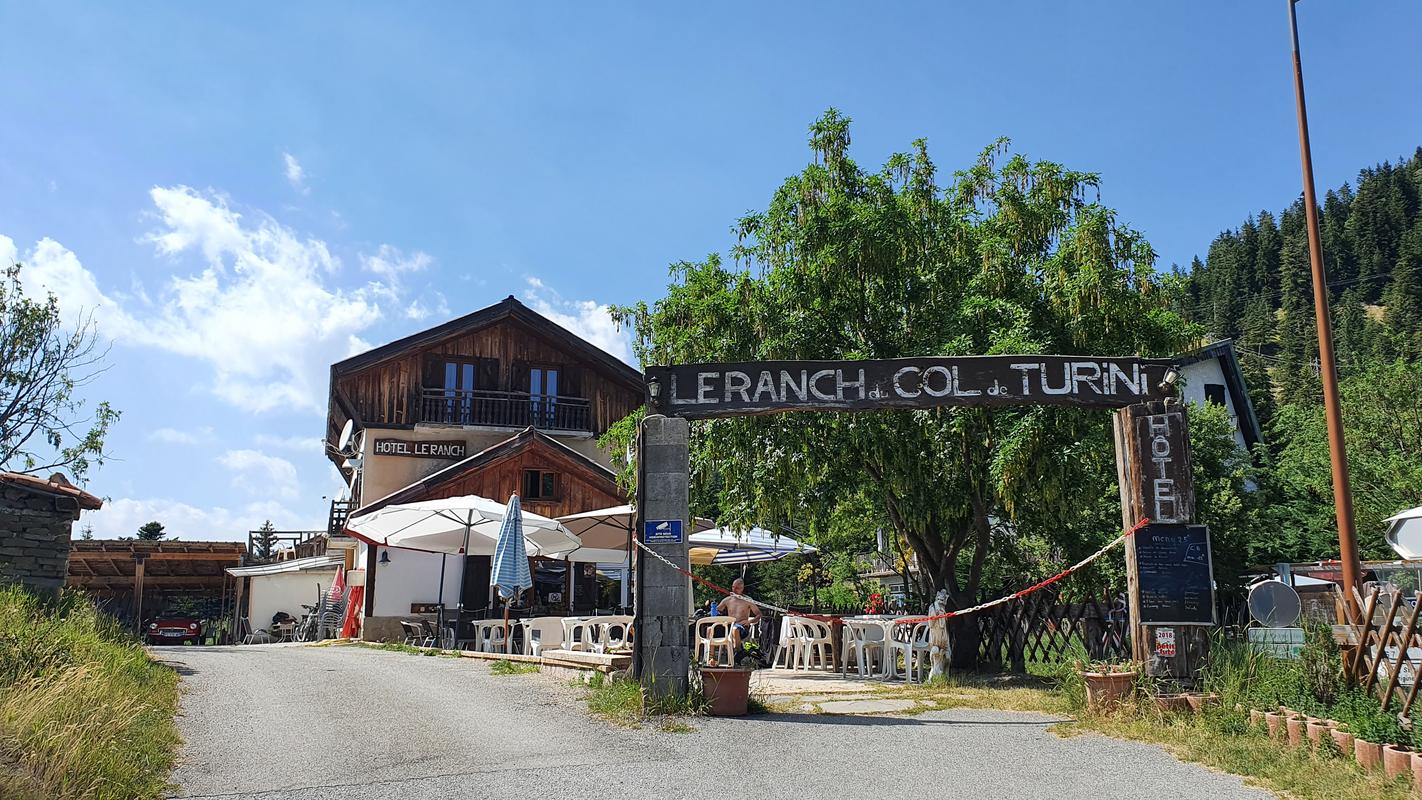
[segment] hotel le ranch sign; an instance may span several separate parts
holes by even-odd
[[[1163,359],[1048,355],[1009,355],[845,361],[779,361],[691,364],[646,368],[647,402],[654,413],[691,419],[707,419],[798,411],[849,411],[960,406],[993,407],[1045,405],[1116,410],[1115,428],[1123,520],[1128,527],[1144,517],[1152,524],[1126,542],[1134,657],[1147,662],[1150,674],[1185,678],[1196,669],[1209,640],[1201,631],[1214,622],[1213,603],[1201,599],[1214,597],[1208,561],[1208,532],[1193,524],[1195,509],[1186,409],[1175,399],[1175,361]],[[1170,538],[1188,526],[1202,537],[1207,568],[1191,572],[1147,563],[1150,581],[1144,592],[1135,539],[1149,543]],[[1175,628],[1183,627],[1187,647],[1175,650]],[[1171,642],[1169,650],[1150,647],[1154,640]],[[1162,635],[1152,638],[1152,627],[1160,627]]]

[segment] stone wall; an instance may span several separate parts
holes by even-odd
[[[17,582],[47,593],[57,593],[65,583],[72,525],[78,514],[77,504],[72,501],[5,485],[0,491],[0,583]]]

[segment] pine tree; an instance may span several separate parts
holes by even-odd
[[[1392,281],[1383,295],[1382,302],[1385,307],[1384,322],[1390,344],[1396,355],[1409,358],[1422,357],[1422,215],[1418,216],[1412,227],[1401,239],[1397,260],[1392,271]]]
[[[1257,244],[1253,264],[1256,293],[1272,297],[1276,296],[1279,288],[1279,262],[1282,240],[1273,215],[1267,211],[1260,211],[1257,227]]]
[[[139,527],[137,533],[138,540],[155,541],[163,539],[165,535],[164,525],[156,521],[151,521]]]
[[[270,520],[266,520],[255,533],[253,555],[255,559],[263,561],[270,560],[274,553],[276,545],[276,537],[275,528]]]
[[[1311,397],[1317,382],[1314,371],[1317,349],[1316,326],[1313,312],[1312,289],[1306,240],[1301,229],[1295,234],[1286,236],[1281,255],[1281,310],[1278,330],[1279,350],[1279,363],[1276,375],[1282,403],[1299,402]]]

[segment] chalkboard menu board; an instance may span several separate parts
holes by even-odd
[[[1203,525],[1169,524],[1151,524],[1134,534],[1134,546],[1138,579],[1140,622],[1147,624],[1215,624],[1215,610],[1210,541],[1207,527]]]

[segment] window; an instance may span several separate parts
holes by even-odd
[[[1205,396],[1208,403],[1222,406],[1226,405],[1226,390],[1224,385],[1208,383],[1203,386]]]
[[[558,484],[556,472],[534,469],[524,470],[524,481],[523,500],[556,500]]]

